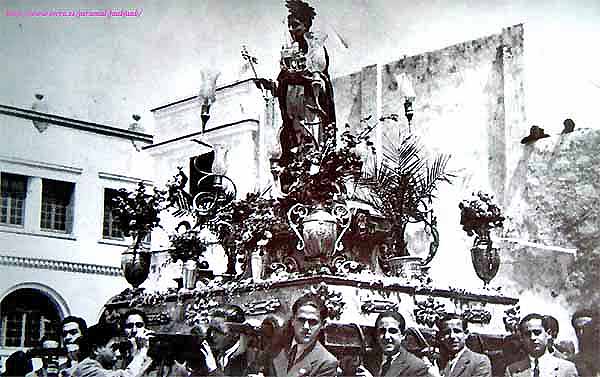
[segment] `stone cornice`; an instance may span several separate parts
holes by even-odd
[[[94,133],[148,143],[152,143],[154,139],[152,135],[104,125],[96,123],[73,119],[26,109],[4,105],[0,104],[0,114],[17,117],[34,121],[46,122],[60,126],[77,129]]]
[[[150,111],[154,113],[154,112],[178,105],[188,102],[193,102],[199,97],[195,95],[176,101],[151,109]],[[215,90],[215,92],[219,92],[223,90],[238,86],[251,81],[255,81],[254,77],[249,79],[246,79],[241,81],[237,81],[229,84],[218,87]]]
[[[105,172],[98,172],[98,174],[99,178],[104,179],[115,181],[120,181],[124,182],[138,184],[136,183],[142,182],[146,185],[149,186],[153,186],[153,182],[149,180],[132,177],[116,174]]]
[[[113,276],[122,276],[122,269],[118,267],[92,264],[63,261],[37,258],[13,256],[4,255],[0,255],[0,265],[37,269],[42,269],[59,271],[80,273]]]
[[[172,139],[163,141],[158,143],[142,147],[143,150],[149,150],[153,149],[184,140],[190,140],[194,137],[203,135],[208,138],[217,134],[234,129],[234,125],[235,126],[246,123],[252,123],[254,124],[253,128],[254,132],[258,126],[259,122],[257,119],[248,118],[231,123],[225,124],[211,129],[206,131],[201,131],[189,134]],[[206,146],[210,146],[210,144],[200,140],[195,142],[197,142]]]
[[[0,155],[0,162],[3,162],[18,165],[22,165],[31,167],[44,169],[57,171],[70,173],[79,175],[83,172],[82,168],[75,167],[62,165],[39,161],[30,160]]]

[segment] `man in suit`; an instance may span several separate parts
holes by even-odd
[[[291,344],[275,355],[266,371],[267,375],[279,377],[284,376],[295,377],[308,376],[312,377],[323,376],[335,376],[338,368],[338,361],[321,343],[318,339],[328,314],[327,308],[318,296],[311,294],[306,294],[298,299],[292,306],[292,315],[290,323],[292,334]]]
[[[405,319],[401,314],[395,311],[387,311],[380,314],[375,321],[376,337],[379,348],[379,352],[368,362],[367,369],[360,367],[356,376],[365,377],[416,377],[429,376],[429,368],[432,366],[427,364],[421,359],[407,351],[401,344],[406,327]]]
[[[576,377],[578,374],[574,364],[570,362],[556,357],[550,354],[547,350],[548,341],[550,336],[544,327],[544,316],[536,313],[532,313],[525,316],[520,322],[520,329],[523,345],[528,354],[527,359],[521,360],[509,365],[506,369],[505,377],[544,377],[548,376],[557,377]]]
[[[205,373],[211,376],[246,376],[248,373],[248,359],[245,338],[231,328],[231,323],[241,324],[245,322],[245,316],[243,311],[239,306],[228,304],[213,309],[209,314],[210,321],[207,333],[207,337],[208,341],[205,340],[202,345],[201,351],[204,355],[205,363]]]
[[[491,377],[492,373],[490,359],[485,355],[474,352],[466,347],[466,341],[468,334],[468,325],[467,321],[456,314],[447,314],[436,322],[438,328],[437,339],[440,346],[441,361],[440,369],[444,377]]]

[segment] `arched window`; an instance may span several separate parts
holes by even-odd
[[[58,337],[58,328],[61,320],[56,306],[45,294],[38,290],[29,288],[23,288],[15,291],[6,296],[0,305],[1,323],[2,324],[1,331],[0,346],[5,347],[29,347],[36,346],[40,338],[45,335]]]

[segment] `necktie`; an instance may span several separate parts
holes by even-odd
[[[381,376],[385,376],[386,374],[389,370],[392,362],[392,358],[391,356],[387,356],[386,361],[383,363],[381,371]]]
[[[294,345],[290,350],[290,351],[288,354],[288,365],[287,370],[289,373],[289,370],[293,367],[297,352],[297,345]]]
[[[443,376],[448,377],[450,376],[452,369],[453,364],[452,361],[448,361],[446,366],[443,371]]]
[[[537,358],[535,358],[534,365],[533,373],[533,377],[540,377],[539,362]]]

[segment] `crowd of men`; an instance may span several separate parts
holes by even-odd
[[[157,344],[158,335],[150,331],[145,313],[136,309],[131,310],[123,315],[119,327],[109,323],[101,323],[88,327],[83,319],[70,316],[63,319],[61,340],[45,338],[40,343],[43,367],[36,371],[31,371],[31,363],[26,354],[20,351],[16,352],[7,359],[5,376],[75,377],[192,376],[244,376],[257,375],[281,377],[332,376],[353,375],[363,377],[400,377],[438,376],[453,377],[492,376],[492,365],[487,355],[473,351],[467,346],[469,333],[467,321],[459,315],[448,314],[436,322],[435,346],[440,353],[411,353],[405,347],[406,321],[400,313],[393,311],[381,312],[374,323],[376,347],[373,353],[359,357],[360,362],[351,372],[321,343],[321,334],[326,324],[328,309],[319,297],[308,294],[297,299],[291,309],[291,317],[282,338],[281,347],[268,347],[260,353],[253,352],[239,326],[247,322],[243,310],[238,306],[225,304],[210,311],[208,325],[189,334],[197,342],[171,343],[165,338],[162,346],[152,348],[151,343]],[[558,349],[556,342],[559,326],[554,317],[533,313],[524,316],[519,323],[520,347],[503,349],[509,361],[504,371],[506,377],[572,377],[600,377],[598,350],[598,318],[594,311],[575,312],[571,320],[579,342],[578,353],[570,357]],[[50,361],[55,353],[43,351],[57,349],[60,340],[67,361],[59,365]]]

